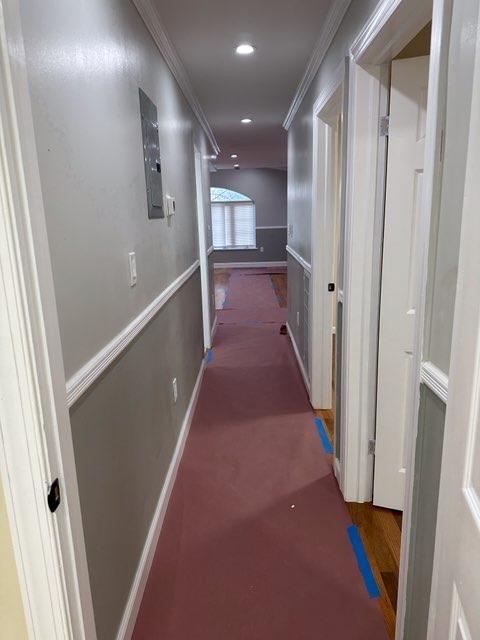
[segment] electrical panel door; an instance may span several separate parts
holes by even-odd
[[[148,217],[152,219],[165,217],[163,202],[163,196],[158,126],[157,107],[143,91],[139,88],[141,123],[142,129],[143,149],[146,183],[147,200],[148,210]]]

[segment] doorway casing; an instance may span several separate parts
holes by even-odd
[[[348,116],[347,145],[344,277],[345,318],[344,323],[344,380],[342,396],[341,438],[344,444],[341,469],[341,488],[347,501],[368,501],[372,500],[373,457],[369,452],[370,441],[374,440],[377,374],[378,324],[380,294],[386,160],[386,141],[380,135],[380,117],[388,114],[388,74],[386,66],[427,23],[432,19],[432,34],[426,127],[425,171],[420,226],[417,238],[420,269],[416,299],[418,312],[415,325],[413,412],[406,443],[406,491],[402,538],[396,638],[403,638],[413,483],[413,468],[418,412],[427,268],[431,216],[438,203],[440,188],[440,149],[444,116],[446,84],[442,68],[445,64],[451,0],[384,0],[378,6],[350,48],[348,83]]]

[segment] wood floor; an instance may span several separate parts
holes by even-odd
[[[217,310],[223,308],[225,301],[232,269],[228,268],[216,268],[214,274],[215,296],[215,307]],[[277,297],[278,302],[280,307],[285,308],[287,307],[287,276],[286,272],[278,272],[276,271],[269,274]]]
[[[362,540],[381,593],[379,601],[385,621],[389,637],[393,640],[395,636],[396,613],[398,586],[400,554],[401,525],[402,519],[401,512],[374,506],[370,503],[347,503],[352,520],[359,528]]]
[[[384,618],[389,637],[394,640],[395,636],[396,611],[398,587],[402,517],[401,512],[376,507],[371,503],[346,503],[353,522],[358,526],[364,546],[381,593],[379,602]],[[215,269],[215,297],[217,310],[223,308],[227,292],[232,269]],[[282,273],[272,273],[270,275],[280,307],[287,307],[287,275]],[[334,412],[330,410],[316,410],[316,415],[322,419],[326,427],[330,440],[334,443],[335,419]]]

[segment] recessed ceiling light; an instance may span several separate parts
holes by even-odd
[[[241,123],[245,124],[249,124],[252,123],[252,119],[250,118],[243,118],[241,121]]]
[[[239,169],[240,167],[240,165],[238,164],[234,164],[234,169]]]
[[[238,157],[238,155],[236,154],[231,154],[230,158],[231,157],[233,159],[239,158]]]
[[[236,47],[236,53],[240,55],[250,55],[254,53],[255,49],[251,44],[246,43],[242,43]]]

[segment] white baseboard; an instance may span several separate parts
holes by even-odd
[[[309,395],[310,395],[310,382],[302,360],[296,343],[292,331],[287,321],[287,330],[290,337],[297,360],[305,385]]]
[[[188,435],[197,402],[206,363],[203,359],[191,397],[183,422],[177,443],[168,471],[153,517],[137,569],[117,635],[115,640],[130,640],[133,633],[134,628],[157,545],[169,501]]]
[[[287,263],[286,261],[279,261],[275,262],[274,261],[270,262],[234,262],[218,263],[214,263],[214,268],[254,268],[277,267],[286,267]]]

